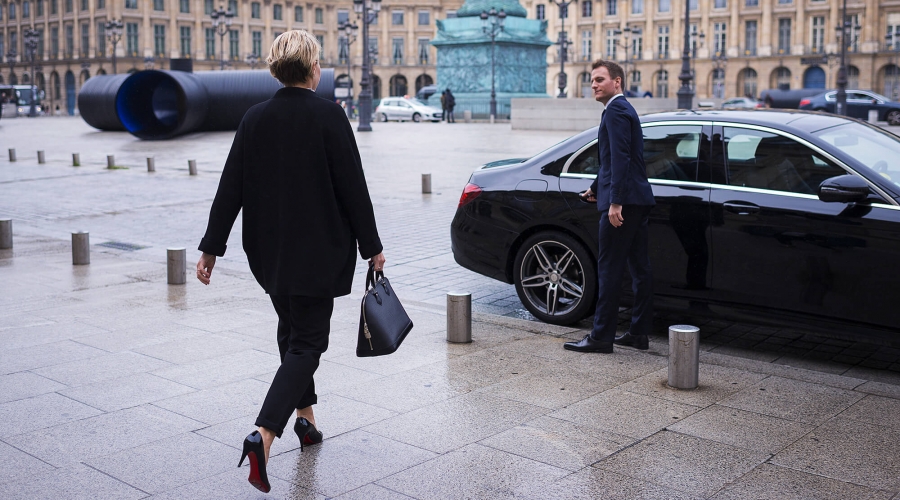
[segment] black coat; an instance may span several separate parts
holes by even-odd
[[[357,245],[362,258],[367,259],[379,254],[382,249],[354,135],[345,113],[340,106],[317,96],[310,90],[290,87],[278,90],[273,98],[250,108],[240,124],[227,160],[211,210],[207,231],[198,250],[218,256],[224,255],[228,236],[239,211],[243,208],[243,244],[253,275],[268,294],[299,295],[315,297],[336,297],[350,293],[356,258]]]

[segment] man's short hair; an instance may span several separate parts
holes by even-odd
[[[314,74],[314,67],[318,59],[321,48],[317,39],[306,30],[291,30],[281,34],[274,41],[266,61],[269,66],[270,73],[285,86],[290,86],[310,81]]]
[[[600,67],[604,67],[608,70],[611,79],[621,78],[622,86],[624,89],[625,81],[625,75],[623,70],[621,66],[614,62],[607,60],[599,59],[594,61],[592,65],[592,70],[596,69]]]

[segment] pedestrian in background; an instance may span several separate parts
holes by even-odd
[[[580,195],[588,201],[595,201],[601,214],[599,225],[598,280],[598,298],[592,331],[580,341],[564,343],[564,348],[572,351],[612,353],[614,343],[646,350],[649,344],[648,336],[652,323],[652,277],[649,256],[649,214],[656,201],[647,177],[643,154],[643,136],[640,119],[633,107],[623,95],[624,72],[618,64],[610,61],[598,60],[592,64],[591,85],[595,99],[605,105],[598,134],[600,169],[591,187]],[[616,337],[620,291],[626,263],[632,275],[634,300],[630,330],[620,337]]]
[[[455,103],[455,98],[452,93],[450,89],[446,89],[447,115],[447,119],[448,123],[455,123],[454,111]]]
[[[441,121],[443,121],[446,119],[447,111],[447,99],[446,101],[447,90],[445,89],[441,94],[440,100],[442,112]]]
[[[271,74],[284,85],[272,98],[249,109],[238,127],[210,213],[207,231],[198,247],[203,253],[197,265],[197,279],[208,285],[217,257],[225,254],[227,239],[239,211],[243,210],[243,245],[253,275],[271,299],[278,317],[277,338],[281,361],[254,425],[259,427],[244,440],[241,461],[250,457],[250,483],[265,493],[271,489],[265,469],[271,444],[281,434],[295,409],[297,416],[294,428],[302,446],[321,442],[324,436],[317,429],[312,407],[317,401],[313,376],[327,347],[334,297],[349,294],[356,263],[356,250],[380,272],[385,264],[372,206],[352,128],[340,106],[314,94],[320,78],[319,42],[305,30],[292,30],[277,36],[267,60]]]

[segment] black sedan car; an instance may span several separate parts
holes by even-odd
[[[870,91],[858,90],[847,90],[847,116],[864,120],[868,120],[869,110],[876,110],[878,114],[878,120],[887,122],[891,125],[900,125],[900,103],[892,101],[886,97]],[[834,113],[835,109],[837,91],[829,91],[814,96],[802,99],[799,104],[799,109],[806,110],[823,111]]]
[[[642,116],[645,161],[657,204],[650,217],[650,242],[656,307],[694,314],[882,336],[900,341],[900,295],[897,284],[900,273],[900,138],[858,120],[799,111],[737,111],[669,112]],[[450,231],[455,260],[464,267],[515,286],[522,303],[535,317],[553,324],[571,324],[593,314],[597,285],[596,265],[599,216],[596,206],[578,198],[598,173],[597,127],[570,138],[529,159],[493,162],[476,170],[465,187]],[[624,301],[628,302],[631,285],[627,282]]]

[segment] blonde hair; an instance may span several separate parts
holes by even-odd
[[[318,60],[321,47],[317,39],[305,30],[291,30],[281,34],[274,41],[266,61],[273,76],[286,86],[308,82],[314,75],[314,65]]]

